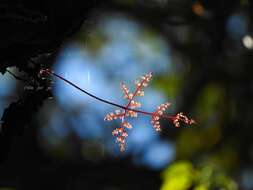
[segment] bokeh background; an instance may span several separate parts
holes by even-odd
[[[133,88],[135,79],[148,72],[153,71],[152,83],[145,89],[145,96],[140,99],[143,110],[154,111],[159,104],[169,101],[172,105],[167,114],[173,114],[182,111],[197,121],[196,125],[190,127],[184,125],[180,128],[176,128],[170,123],[162,122],[162,133],[156,133],[150,124],[149,117],[141,116],[131,121],[133,128],[129,133],[125,152],[121,153],[110,132],[120,123],[104,121],[104,116],[115,108],[89,97],[56,78],[52,78],[53,98],[45,102],[24,134],[18,137],[7,161],[1,167],[0,173],[2,189],[85,189],[118,190],[135,189],[188,190],[253,190],[252,100],[253,91],[252,60],[253,40],[252,11],[253,3],[249,0],[215,1],[201,0],[197,1],[177,0],[113,0],[101,4],[93,10],[78,32],[62,45],[61,49],[51,68],[57,73],[97,96],[121,104],[125,104],[120,86],[121,80]],[[7,73],[0,78],[0,114],[14,100],[18,98],[17,93],[29,87],[18,81]],[[9,68],[13,73],[20,74],[15,68]]]

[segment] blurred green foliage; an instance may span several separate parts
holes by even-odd
[[[172,73],[172,74],[164,76],[156,77],[158,78],[153,79],[154,86],[158,89],[162,91],[169,97],[175,99],[177,96],[181,88],[182,84],[182,75],[176,75]]]
[[[164,170],[162,174],[163,179],[163,183],[160,190],[185,190],[189,189],[200,190],[208,190],[217,189],[234,190],[238,189],[235,181],[226,174],[232,171],[236,166],[238,162],[238,155],[231,146],[232,142],[226,142],[218,149],[215,147],[222,141],[222,125],[224,113],[224,107],[226,107],[226,94],[224,89],[221,85],[213,83],[209,83],[198,93],[198,97],[193,109],[194,114],[197,115],[197,125],[191,128],[182,129],[177,138],[176,141],[177,160],[188,160],[186,161],[177,161]],[[164,80],[160,80],[157,86],[168,90],[169,91]],[[194,160],[194,163],[198,163],[196,167],[192,164],[190,160]],[[170,86],[174,86],[172,80],[170,79]]]
[[[186,190],[190,189],[197,190],[210,190],[215,189],[234,190],[238,190],[237,185],[232,179],[216,166],[210,163],[204,166],[194,167],[192,163],[188,161],[178,161],[169,166],[163,173],[162,176],[163,180],[164,180],[162,185],[161,190]]]
[[[218,112],[221,112],[224,105],[225,94],[224,89],[223,87],[217,84],[216,84],[210,83],[212,84],[207,84],[199,95],[198,94],[199,98],[198,97],[197,102],[195,108],[195,115],[198,115],[198,121],[202,123],[204,122],[208,122],[210,125],[215,126],[219,120],[216,119],[218,115],[222,115]],[[209,125],[206,123],[205,123],[205,124]]]

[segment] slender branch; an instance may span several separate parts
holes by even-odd
[[[58,74],[57,74],[54,72],[48,69],[44,70],[42,70],[42,74],[45,73],[49,75],[54,76],[60,79],[77,89],[89,96],[97,100],[110,105],[126,110],[132,111],[143,114],[147,115],[151,115],[155,114],[151,112],[148,112],[140,110],[132,109],[128,107],[130,106],[125,106],[118,104],[115,103],[98,97],[83,89],[78,86],[72,82],[66,79]]]

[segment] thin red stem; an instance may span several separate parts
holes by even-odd
[[[70,85],[82,92],[91,97],[97,100],[110,105],[126,110],[132,111],[146,115],[153,116],[157,114],[154,112],[150,112],[134,109],[129,108],[129,103],[125,106],[118,104],[115,103],[98,97],[92,94],[81,88],[72,82],[59,75],[52,71],[48,69],[44,70],[41,72],[47,73],[49,75],[54,76],[65,82]],[[164,115],[160,115],[159,117],[171,120],[175,117],[172,116]],[[134,96],[135,96],[139,89],[140,90],[141,88],[144,81],[145,83],[144,79],[141,84],[136,90],[130,102],[132,101]]]
[[[115,103],[98,97],[92,94],[81,88],[75,84],[61,76],[52,71],[47,69],[48,70],[43,70],[43,72],[49,75],[54,76],[67,83],[77,89],[89,96],[97,100],[110,105],[126,110],[132,111],[143,114],[152,116],[154,114],[153,112],[149,112],[143,111],[142,110],[132,109],[128,107],[130,105],[125,106],[118,104]],[[162,116],[160,117],[169,118],[169,116],[168,116]]]

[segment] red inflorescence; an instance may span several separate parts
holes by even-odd
[[[137,113],[140,113],[151,116],[151,123],[156,131],[159,132],[161,131],[160,121],[159,121],[161,118],[170,120],[175,126],[176,127],[180,127],[180,122],[182,122],[190,125],[195,123],[194,119],[190,119],[181,113],[179,113],[174,116],[169,116],[164,114],[166,110],[171,104],[167,102],[158,106],[156,111],[154,112],[147,112],[135,109],[141,107],[141,103],[133,99],[137,96],[144,96],[144,93],[143,88],[147,86],[150,81],[152,77],[152,72],[140,77],[140,80],[135,81],[135,90],[132,94],[128,87],[122,81],[121,86],[124,96],[124,98],[128,100],[128,103],[124,106],[122,107],[125,109],[119,110],[115,110],[114,114],[113,112],[112,112],[106,115],[104,119],[107,121],[111,121],[113,120],[120,119],[121,123],[118,128],[114,129],[112,133],[112,135],[116,137],[116,141],[119,145],[121,151],[125,150],[126,143],[126,139],[128,135],[127,131],[128,129],[132,129],[132,125],[128,122],[126,121],[126,117],[137,117]]]
[[[49,69],[43,69],[39,72],[38,76],[42,78],[46,77],[49,75],[54,76],[68,84],[87,95],[101,102],[121,108],[110,113],[105,116],[104,120],[109,121],[120,119],[121,121],[120,126],[113,130],[112,135],[116,137],[116,141],[119,145],[121,151],[125,150],[126,143],[126,139],[128,135],[127,130],[132,129],[132,125],[127,121],[126,122],[126,117],[137,117],[138,113],[150,116],[151,118],[151,123],[156,131],[161,131],[160,119],[166,119],[172,122],[175,127],[180,127],[180,122],[189,125],[195,124],[195,121],[192,119],[190,119],[181,112],[173,116],[166,115],[165,113],[166,109],[172,104],[168,103],[169,102],[162,104],[157,107],[156,111],[152,112],[148,112],[141,110],[137,109],[141,107],[141,103],[133,99],[138,96],[144,96],[143,87],[147,87],[152,77],[152,73],[151,72],[140,77],[140,79],[135,81],[135,90],[132,94],[128,87],[122,81],[121,86],[124,96],[124,98],[129,102],[124,106],[109,101],[96,96],[93,94],[81,88],[77,85],[63,77],[57,74],[53,71]]]
[[[151,80],[152,74],[153,73],[149,73],[141,77],[141,80],[139,80],[135,81],[136,90],[135,88],[135,90],[132,94],[128,88],[122,81],[121,86],[124,96],[124,98],[128,100],[128,102],[126,105],[124,110],[116,110],[115,113],[110,113],[106,115],[104,119],[107,121],[110,121],[116,119],[121,119],[121,123],[119,127],[114,130],[113,129],[112,135],[117,137],[116,138],[116,142],[120,145],[120,150],[123,151],[125,150],[126,137],[128,136],[126,129],[130,129],[133,127],[132,126],[129,122],[125,121],[125,117],[137,117],[137,111],[133,110],[141,107],[141,103],[135,100],[132,100],[137,96],[144,96],[144,92],[142,88],[147,86],[149,81]]]

